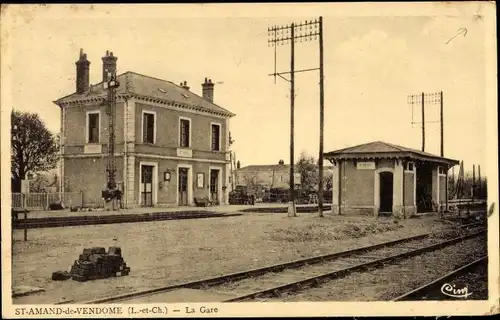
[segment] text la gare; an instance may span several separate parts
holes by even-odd
[[[218,309],[216,308],[210,308],[205,306],[201,306],[198,312],[204,314],[213,314],[218,313]],[[186,307],[186,309],[185,309],[187,314],[192,314],[197,313],[196,309],[195,309],[191,307]]]

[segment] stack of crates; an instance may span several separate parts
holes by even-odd
[[[92,248],[85,248],[71,268],[70,274],[71,274],[73,280],[83,282],[89,280],[101,279],[105,278],[128,275],[130,273],[130,269],[126,264],[122,256],[120,247],[109,247],[107,254],[104,247],[96,247]]]

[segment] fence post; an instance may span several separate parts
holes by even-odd
[[[27,208],[26,203],[27,201],[26,196],[28,196],[24,193],[21,193],[22,201],[23,205],[24,217],[24,241],[26,241],[28,240],[27,235]]]
[[[83,191],[79,192],[81,193],[81,208],[85,207],[84,206],[84,195]]]
[[[24,241],[27,241],[28,240],[27,231],[27,209],[25,209],[24,212]]]
[[[46,210],[49,210],[50,206],[49,197],[49,193],[46,193]]]

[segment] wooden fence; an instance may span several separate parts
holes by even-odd
[[[82,207],[84,206],[83,199],[83,192],[67,192],[63,193],[12,193],[12,208],[17,210],[21,209],[34,210],[48,210],[51,204],[58,203],[62,202],[65,207],[75,206]]]

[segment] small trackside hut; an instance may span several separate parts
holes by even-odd
[[[448,171],[460,162],[413,149],[380,141],[363,144],[326,153],[323,156],[333,164],[332,214],[346,214],[361,213],[377,216],[381,215],[408,218],[416,213],[429,212],[440,212],[448,209]]]

